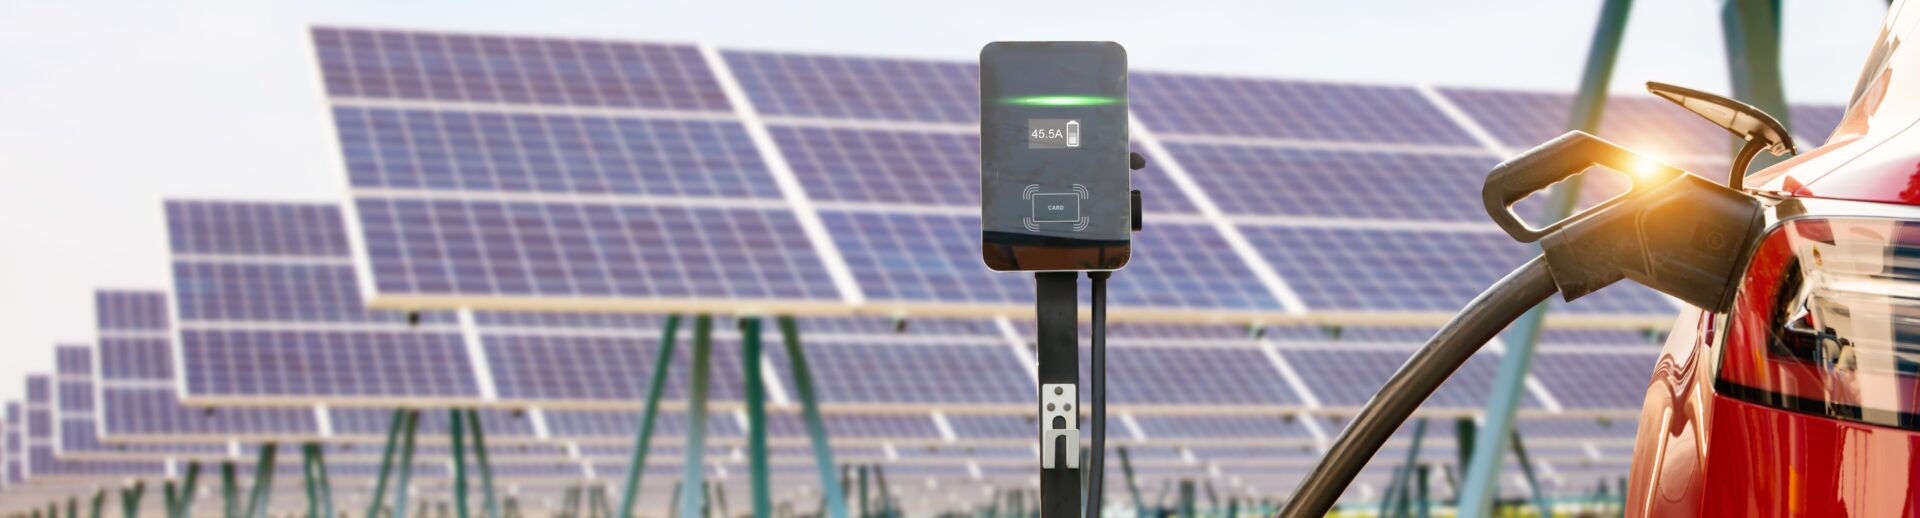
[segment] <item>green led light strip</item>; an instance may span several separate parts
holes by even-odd
[[[1086,106],[1112,104],[1119,102],[1118,98],[1101,96],[1063,95],[1048,95],[1044,96],[1027,96],[1002,99],[1002,103],[1029,106]]]

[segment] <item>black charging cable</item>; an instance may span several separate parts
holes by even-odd
[[[1391,436],[1432,393],[1477,351],[1525,312],[1555,293],[1557,289],[1546,261],[1540,257],[1535,257],[1480,294],[1420,348],[1368,402],[1343,431],[1321,460],[1302,482],[1278,516],[1285,518],[1324,517],[1361,470]]]
[[[1106,371],[1106,284],[1112,273],[1107,271],[1089,271],[1088,275],[1091,286],[1091,339],[1089,393],[1089,428],[1090,446],[1085,467],[1088,479],[1084,503],[1085,518],[1100,518],[1103,496],[1106,413],[1105,375]]]

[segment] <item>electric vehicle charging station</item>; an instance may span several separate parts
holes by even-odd
[[[982,198],[982,257],[993,271],[1035,271],[1038,370],[1037,437],[1040,443],[1040,517],[1047,518],[1097,517],[1101,498],[1104,444],[1104,370],[1105,280],[1125,265],[1130,257],[1130,233],[1139,229],[1138,193],[1131,189],[1130,171],[1145,165],[1139,156],[1128,154],[1127,53],[1114,42],[993,42],[984,47],[980,55]],[[1080,450],[1078,356],[1078,275],[1083,270],[1091,280],[1092,334],[1088,450],[1084,464]],[[1087,483],[1083,510],[1081,479]]]

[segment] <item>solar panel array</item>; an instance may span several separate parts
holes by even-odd
[[[29,404],[7,408],[7,479],[145,472],[158,456],[196,455],[237,440],[310,437],[381,439],[394,407],[482,406],[487,431],[508,478],[559,479],[622,473],[667,311],[796,313],[839,459],[887,464],[890,475],[928,479],[901,491],[941,495],[941,479],[1024,485],[1032,471],[1030,280],[986,271],[977,258],[978,72],[971,63],[726,50],[685,45],[321,27],[311,31],[351,193],[347,204],[176,201],[166,204],[174,292],[105,291],[97,296],[99,348],[61,348],[55,377],[29,379]],[[1273,493],[1292,486],[1328,439],[1444,317],[1531,253],[1490,226],[1473,200],[1484,171],[1509,153],[1559,134],[1571,98],[1558,94],[1136,72],[1132,78],[1135,147],[1152,165],[1134,176],[1148,214],[1131,265],[1113,281],[1111,440],[1128,448],[1146,482],[1182,477],[1228,477]],[[1571,488],[1588,474],[1620,473],[1655,350],[1645,329],[1667,325],[1676,303],[1650,291],[1625,285],[1556,310],[1554,320],[1615,329],[1550,329],[1542,341],[1519,424],[1540,463],[1568,474],[1549,482]],[[1601,134],[1713,176],[1726,164],[1728,138],[1663,101],[1628,97],[1611,101]],[[738,468],[744,421],[738,323],[724,316],[714,323],[710,474]],[[787,354],[772,330],[763,336],[776,479],[786,488],[813,480]],[[680,325],[649,473],[677,475],[691,368],[687,322]],[[1431,416],[1463,415],[1482,407],[1500,350],[1479,353],[1423,409]],[[1837,108],[1794,107],[1803,138],[1837,123]],[[1403,431],[1361,479],[1381,484],[1411,435]],[[1450,462],[1450,426],[1437,426],[1426,457]],[[421,432],[446,434],[445,411],[428,411]],[[1581,200],[1592,204],[1618,186],[1594,182]],[[823,314],[912,315],[903,331],[887,318]],[[354,456],[366,447],[343,442],[329,455]],[[556,444],[582,459],[551,461]],[[346,460],[335,473],[371,470]]]

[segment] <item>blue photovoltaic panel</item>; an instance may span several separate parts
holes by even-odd
[[[977,216],[822,211],[820,216],[842,252],[850,268],[869,299],[894,301],[998,304],[1032,300],[1032,280],[1028,276],[992,273],[982,262],[979,242],[980,228]]]
[[[354,436],[382,438],[391,428],[394,411],[389,409],[373,408],[333,408],[328,410],[330,423],[335,436]],[[501,439],[522,439],[534,437],[534,428],[531,419],[522,412],[507,410],[481,410],[477,412],[488,440]],[[442,409],[422,409],[420,413],[418,433],[430,435],[444,435],[449,433],[450,411]]]
[[[1544,350],[1537,353],[1531,372],[1564,407],[1571,409],[1615,409],[1636,413],[1645,400],[1647,390],[1659,350],[1648,347],[1644,353],[1590,352],[1576,350]]]
[[[857,414],[835,413],[822,416],[828,437],[869,439],[886,438],[915,439],[939,439],[940,433],[929,416],[924,414]],[[803,419],[798,414],[768,414],[766,423],[769,437],[802,438],[807,436]]]
[[[1635,92],[1611,97],[1605,104],[1599,135],[1634,150],[1670,160],[1688,156],[1729,156],[1733,150],[1733,137],[1727,132],[1673,103],[1644,93]],[[1560,93],[1523,92],[1477,89],[1443,89],[1443,94],[1503,144],[1513,150],[1527,149],[1567,132],[1573,95]]]
[[[196,201],[192,202],[167,202],[166,210],[170,248],[172,254],[251,256],[351,257],[342,218],[333,205]]]
[[[904,322],[905,328],[895,328],[900,321],[891,318],[866,316],[850,316],[846,317],[803,317],[796,319],[796,327],[803,337],[830,335],[884,335],[918,337],[932,336],[953,337],[984,337],[1003,338],[993,321],[984,319],[917,318]],[[770,323],[767,329],[776,329]]]
[[[874,404],[1024,404],[1032,402],[1034,386],[1028,373],[1004,342],[936,343],[839,342],[829,339],[805,339],[807,359],[818,396],[823,403]],[[768,352],[776,371],[790,372],[789,358],[784,349],[776,348]]]
[[[639,432],[640,412],[608,411],[549,410],[544,413],[550,438],[559,439],[565,438],[580,439],[619,439],[624,444],[631,444],[632,438]],[[657,437],[684,437],[688,420],[685,412],[662,412],[657,415],[653,434]],[[739,422],[730,415],[709,413],[706,432],[709,437],[738,437],[743,435]]]
[[[48,375],[42,374],[28,375],[26,381],[27,404],[32,405],[45,405],[52,403],[51,379]]]
[[[1013,415],[1001,414],[954,414],[945,416],[957,437],[963,440],[992,439],[1031,439],[1035,435],[1037,428],[1032,414]]]
[[[85,345],[64,344],[56,346],[56,374],[63,376],[73,375],[82,376],[91,376],[92,371],[91,352],[89,347]]]
[[[764,115],[849,119],[935,122],[974,124],[979,120],[979,72],[974,63],[739,51],[724,51],[724,58],[757,111]]]
[[[1334,345],[1323,348],[1284,347],[1279,351],[1324,405],[1357,407],[1365,404],[1405,362],[1413,353],[1413,348],[1345,347]],[[1500,358],[1494,353],[1481,353],[1472,357],[1428,398],[1424,405],[1428,408],[1484,408]],[[1529,393],[1523,402],[1524,408],[1537,408],[1541,405]]]
[[[1202,345],[1168,341],[1151,345],[1111,344],[1108,349],[1107,368],[1109,379],[1129,381],[1108,386],[1109,403],[1125,405],[1157,405],[1180,406],[1205,405],[1300,405],[1301,399],[1286,384],[1270,361],[1250,341],[1241,346]],[[1080,380],[1090,380],[1090,365],[1082,361]],[[1090,358],[1090,350],[1082,348],[1081,358]],[[1083,341],[1090,335],[1082,334]]]
[[[252,262],[244,260],[176,260],[173,267],[179,315],[183,322],[225,321],[230,322],[345,322],[407,324],[408,313],[393,311],[368,311],[362,305],[352,267],[344,263],[286,264],[271,262]],[[453,313],[425,312],[419,315],[422,323],[450,323],[455,321]]]
[[[1403,87],[1133,72],[1130,77],[1131,107],[1145,125],[1160,135],[1176,134],[1274,138],[1296,140],[1400,144],[1475,146],[1475,142],[1414,88]]]
[[[1492,232],[1453,232],[1245,225],[1240,228],[1311,310],[1445,312],[1457,310],[1489,285],[1525,261],[1531,251],[1502,233]],[[1616,288],[1562,307],[1571,314],[1601,314],[1666,315],[1676,310],[1670,301],[1647,289]]]
[[[1490,223],[1479,197],[1487,172],[1499,161],[1489,155],[1392,153],[1386,152],[1196,144],[1169,144],[1169,152],[1179,157],[1182,163],[1226,214],[1291,216],[1309,218],[1339,218]]]
[[[51,477],[141,477],[162,475],[166,474],[166,463],[160,460],[142,461],[71,460],[58,458],[51,446],[29,446],[25,477],[30,480]]]
[[[103,290],[95,293],[95,310],[96,322],[98,330],[131,331],[164,331],[169,328],[165,294],[160,292],[120,290]]]
[[[174,377],[172,362],[170,340],[164,337],[153,337],[147,338],[102,336],[99,345],[101,353],[99,377],[103,380],[136,380],[169,381]]]
[[[182,330],[188,393],[196,396],[367,397],[390,396],[415,397],[477,397],[478,390],[460,334],[444,332],[384,331],[304,331],[194,330]]]
[[[510,334],[494,334],[482,329],[482,337],[493,371],[493,379],[502,400],[597,402],[633,405],[644,400],[653,375],[653,367],[659,344],[659,331],[643,331],[631,336],[572,334],[559,330],[548,330],[549,334],[534,334],[523,331]],[[713,401],[741,401],[744,384],[739,362],[731,359],[739,357],[737,339],[713,340],[708,394]],[[678,332],[678,342],[662,397],[670,401],[686,399],[691,383],[691,326],[683,323]]]
[[[89,418],[64,418],[59,425],[59,453],[64,457],[87,458],[113,457],[117,458],[132,457],[157,458],[166,456],[223,457],[229,453],[228,445],[215,443],[106,443],[99,438],[95,419]]]
[[[642,331],[662,329],[667,315],[642,313],[556,312],[507,312],[475,311],[474,316],[477,325],[489,329],[515,329],[520,328],[543,329]]]
[[[279,407],[232,407],[210,408],[188,407],[181,404],[176,391],[170,388],[109,388],[102,391],[101,414],[104,424],[104,435],[109,438],[122,435],[149,436],[163,435],[170,436],[274,436],[315,437],[320,433],[313,408]]]
[[[1242,438],[1289,439],[1311,439],[1311,435],[1299,419],[1292,416],[1136,416],[1135,420],[1149,439]]]
[[[311,32],[330,97],[451,101],[497,104],[522,104],[713,111],[730,111],[728,103],[699,51],[691,45],[642,44],[553,38],[518,38],[456,34],[328,28],[320,27]]]
[[[978,133],[944,133],[832,128],[771,126],[769,130],[789,164],[811,198],[820,201],[857,202],[978,207],[980,183],[980,146]]]
[[[1542,331],[1538,343],[1543,346],[1562,345],[1578,346],[1591,345],[1614,346],[1648,346],[1653,351],[1665,341],[1665,331],[1653,334],[1639,330],[1599,329],[1548,329]]]
[[[792,212],[786,210],[670,206],[437,201],[366,197],[357,200],[377,286],[382,293],[449,295],[604,296],[663,298],[834,300],[838,297],[821,261],[807,241]]]
[[[978,242],[979,224],[976,216],[824,211],[820,214],[869,299],[880,301],[961,304],[1025,304],[1032,299],[1032,281],[1024,276],[992,272],[981,263]],[[1205,226],[1167,223],[1134,236],[1137,253],[1126,268],[1126,277],[1111,284],[1110,303],[1119,308],[1278,310],[1281,305],[1260,283],[1251,282],[1251,269],[1237,257],[1215,231]]]
[[[176,307],[180,318],[180,343],[187,397],[276,398],[304,404],[322,396],[338,401],[386,397],[478,397],[479,389],[452,313],[421,313],[417,325],[403,312],[365,310],[344,248],[345,232],[338,208],[320,204],[189,202],[168,202],[169,229],[188,235],[173,235]]]
[[[333,115],[353,188],[429,189],[443,191],[753,198],[779,198],[779,193],[741,123],[667,119],[642,119],[599,116],[479,113],[433,110],[408,110],[338,107]]]

